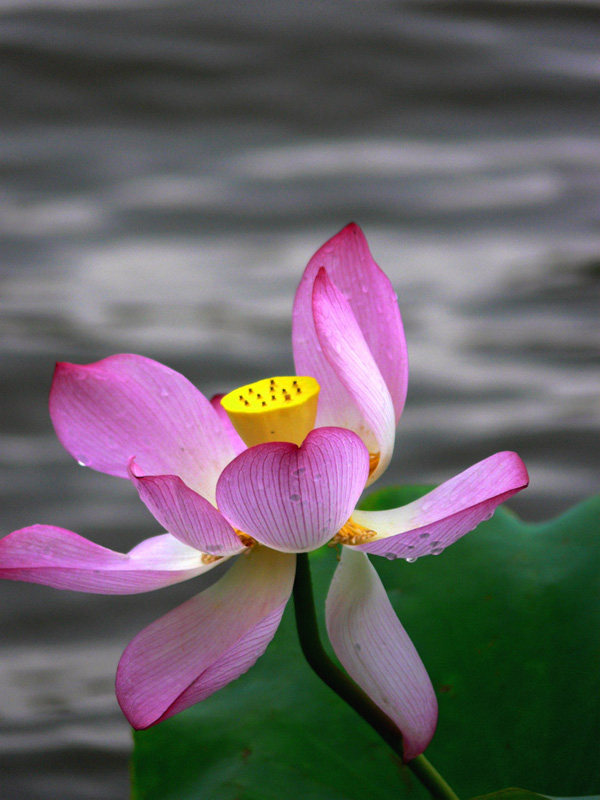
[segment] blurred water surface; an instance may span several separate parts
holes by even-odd
[[[156,358],[183,372],[208,395],[264,376],[292,371],[290,332],[292,295],[311,252],[352,218],[363,226],[375,256],[398,290],[411,357],[411,382],[394,461],[383,482],[439,482],[499,449],[517,449],[529,466],[533,485],[511,505],[528,519],[545,519],[598,489],[598,336],[600,140],[598,136],[598,2],[419,1],[317,2],[144,2],[133,0],[0,0],[0,209],[2,402],[0,464],[3,533],[36,522],[56,523],[122,551],[159,530],[127,482],[80,469],[55,440],[46,407],[54,360],[90,361],[127,350]],[[0,588],[0,777],[2,798],[77,800],[126,797],[129,731],[113,696],[113,676],[120,652],[134,633],[192,593],[186,584],[146,596],[106,599],[8,583]]]

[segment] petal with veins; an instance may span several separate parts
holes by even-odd
[[[223,468],[236,454],[222,423],[207,399],[182,375],[153,360],[130,354],[119,354],[89,365],[57,364],[50,396],[50,412],[58,437],[66,449],[81,463],[97,470],[121,477],[128,477],[127,467],[131,458],[135,458],[144,474],[176,474],[190,487],[212,502],[217,478]]]
[[[136,636],[124,651],[117,672],[117,697],[123,711],[135,729],[146,728],[206,698],[247,671],[263,653],[274,635],[292,590],[295,568],[295,556],[257,547],[244,555],[240,556],[230,570],[215,584],[153,623]]]
[[[210,400],[211,405],[219,417],[235,451],[236,455],[244,450],[248,447],[241,438],[232,423],[227,413],[221,403],[221,399],[226,395],[222,393],[213,396]]]
[[[203,564],[201,552],[183,544],[169,534],[160,535],[143,541],[127,554],[116,552],[96,544],[69,530],[47,525],[36,525],[13,532],[0,540],[0,578],[36,583],[63,589],[102,594],[129,594],[145,592],[184,581],[209,570],[216,564]]]
[[[351,677],[398,727],[403,737],[404,760],[409,761],[424,751],[433,736],[437,720],[437,703],[431,682],[415,648],[395,613],[377,573],[365,554],[344,547],[341,561],[334,576],[326,601],[326,617],[328,634],[335,653]]]
[[[148,476],[137,474],[138,470],[137,465],[132,461],[130,467],[130,476],[139,493],[140,497],[155,517],[168,532],[185,544],[203,552],[219,556],[232,555],[244,549],[233,529],[225,520],[216,508],[198,494],[185,485],[181,479],[173,475],[164,475]]]
[[[396,423],[401,415],[406,396],[408,377],[408,362],[405,336],[395,293],[388,278],[374,261],[363,233],[357,225],[350,224],[322,246],[312,258],[306,268],[296,294],[293,315],[293,347],[297,374],[313,375],[322,386],[318,425],[339,425],[338,413],[340,387],[336,385],[335,372],[320,351],[313,319],[312,302],[313,283],[322,266],[330,279],[348,300],[353,313],[393,400]]]
[[[375,481],[387,468],[393,452],[395,432],[394,408],[390,394],[347,300],[329,279],[325,270],[321,268],[315,280],[313,291],[313,306],[315,329],[324,355],[333,368],[337,378],[344,390],[337,398],[337,415],[340,426],[352,429],[361,436],[371,454],[379,454],[379,461],[368,483]],[[329,391],[330,396],[336,389],[332,385]]]
[[[356,511],[353,515],[353,520],[363,526],[377,532],[377,536],[364,544],[358,545],[356,549],[391,558],[415,558],[430,554],[437,554],[490,517],[497,506],[528,485],[528,476],[525,466],[517,454],[512,452],[500,452],[476,464],[438,487],[420,499],[396,509],[379,511]]]
[[[217,486],[218,507],[231,523],[263,544],[283,552],[301,552],[314,549],[329,541],[349,517],[364,487],[368,472],[368,453],[360,438],[353,432],[339,428],[318,428],[309,433],[301,447],[285,442],[274,442],[253,446],[238,456],[223,472]]]

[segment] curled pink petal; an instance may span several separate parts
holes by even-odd
[[[130,467],[130,476],[139,493],[140,497],[155,517],[168,532],[185,544],[203,552],[219,556],[232,555],[244,549],[238,537],[216,508],[198,494],[185,485],[181,479],[172,475],[147,476],[136,474],[137,466],[132,460]]]
[[[431,740],[437,723],[437,703],[434,691],[424,666],[414,646],[395,613],[377,573],[365,554],[344,547],[341,561],[332,580],[326,603],[326,618],[328,634],[334,650],[346,670],[355,681],[398,727],[403,737],[404,760],[409,761],[424,751]]]
[[[224,429],[229,437],[236,455],[244,450],[248,447],[241,438],[232,423],[227,413],[221,404],[221,399],[226,395],[222,393],[213,396],[210,400],[211,405],[221,420]]]
[[[320,351],[313,319],[312,300],[313,285],[319,269],[324,268],[329,278],[347,299],[373,357],[387,386],[394,405],[396,424],[401,414],[405,403],[408,378],[408,362],[405,336],[395,293],[388,278],[373,260],[366,239],[358,226],[352,223],[323,245],[311,259],[304,273],[295,297],[293,316],[293,347],[297,374],[313,375],[322,386],[318,420],[319,425],[340,425],[336,415],[339,408],[340,394],[333,369]]]
[[[301,446],[284,442],[276,442],[253,446],[238,456],[223,472],[217,486],[217,500],[220,509],[235,527],[253,537],[262,544],[284,552],[301,552],[314,549],[329,541],[348,519],[364,487],[368,472],[368,452],[359,437],[350,431],[339,428],[320,428],[310,432]]]
[[[247,671],[264,651],[275,633],[292,590],[295,568],[295,556],[258,547],[239,557],[232,567],[217,583],[153,623],[134,638],[123,653],[117,672],[117,698],[126,717],[135,729],[146,728],[206,698]]]
[[[357,549],[391,558],[415,558],[425,555],[438,554],[492,515],[497,506],[528,485],[528,475],[524,464],[517,454],[512,452],[499,452],[471,467],[438,487],[420,499],[396,509],[380,511],[356,511],[353,516],[354,521],[377,532],[377,536],[364,544],[358,545]]]
[[[150,359],[122,353],[89,365],[57,364],[50,396],[50,412],[58,437],[66,449],[82,464],[116,476],[128,477],[127,468],[131,458],[135,458],[144,474],[176,474],[190,487],[212,502],[217,478],[223,468],[236,454],[222,423],[207,399],[182,375]]]
[[[153,537],[141,543],[127,554],[116,552],[96,544],[69,530],[51,526],[36,525],[13,532],[0,540],[0,578],[36,583],[58,588],[101,594],[131,594],[149,591],[186,580],[209,570],[216,564],[203,564],[201,552],[183,544],[168,534]]]
[[[316,332],[323,354],[333,368],[337,380],[344,390],[339,395],[336,414],[338,425],[355,431],[364,441],[370,453],[379,455],[377,465],[369,479],[369,483],[375,481],[387,468],[393,452],[395,433],[394,408],[390,394],[348,302],[328,277],[323,267],[315,278],[313,292],[313,313]],[[330,383],[330,394],[336,390]]]

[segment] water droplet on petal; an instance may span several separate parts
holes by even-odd
[[[313,477],[314,482],[317,482],[321,480],[321,475],[320,473],[316,473]]]
[[[428,533],[423,533],[419,535],[419,539],[424,539],[422,540],[429,538],[430,534]]]
[[[483,517],[483,521],[487,521],[491,519],[494,515],[495,510],[493,510],[489,512]]]
[[[442,553],[444,549],[443,547],[438,547],[431,550],[431,555],[438,555]]]
[[[296,503],[300,501],[301,499],[301,495],[296,493],[292,493],[294,494],[291,494],[289,499],[293,502]]]
[[[305,467],[301,467],[293,471],[292,474],[293,476],[298,477],[302,476],[306,471]]]
[[[358,652],[362,651],[360,650],[362,649],[360,644],[358,643],[354,643],[354,649]]]
[[[164,387],[162,390],[161,388],[160,394],[162,397],[166,397],[169,396],[169,392]]]
[[[81,460],[78,460],[77,462],[80,466],[85,467],[89,466],[88,465],[85,461]]]
[[[395,560],[396,558],[396,557],[395,553],[391,552],[389,552],[385,554],[385,558],[386,558],[389,560]]]
[[[417,557],[408,557],[405,559],[407,563],[414,563],[417,561]]]

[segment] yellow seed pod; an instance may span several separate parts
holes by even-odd
[[[274,441],[290,442],[300,445],[310,431],[314,428],[320,387],[314,378],[306,376],[268,378],[239,388],[224,396],[220,401],[239,435],[248,446]]]

